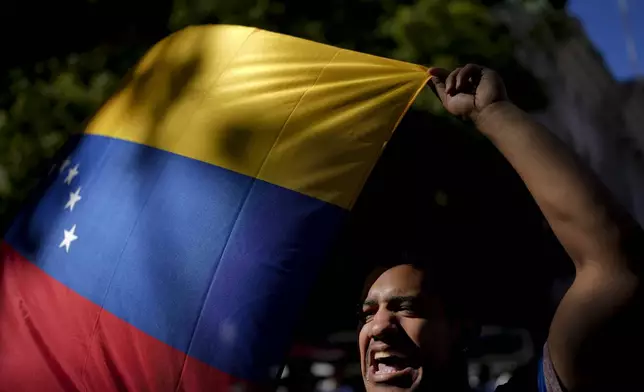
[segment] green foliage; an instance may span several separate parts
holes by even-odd
[[[135,15],[148,15],[147,25],[166,26],[166,34],[189,25],[208,23],[221,23],[250,25],[378,55],[387,56],[421,64],[451,67],[470,61],[485,63],[511,72],[519,67],[513,61],[514,44],[502,27],[490,14],[489,6],[501,1],[445,0],[246,0],[224,1],[200,0],[174,0],[168,6],[171,12],[136,10]],[[116,44],[110,41],[113,37],[106,34],[105,42],[94,42],[90,51],[62,49],[49,59],[42,59],[8,71],[0,81],[0,196],[0,226],[35,183],[45,164],[71,133],[81,131],[84,122],[115,89],[127,70],[156,39],[158,31],[148,34],[155,39],[146,40],[147,35],[136,30],[134,34],[139,40],[135,43],[127,38]],[[77,20],[96,18],[97,12],[120,15],[125,11],[106,0],[87,0]],[[428,93],[419,98],[418,106],[438,113],[441,109]],[[72,35],[84,43],[75,47],[87,47],[82,32]],[[91,25],[91,20],[85,20],[81,26]],[[50,50],[42,56],[52,56]],[[38,59],[38,52],[30,56]]]
[[[470,62],[485,63],[494,68],[513,60],[513,42],[500,25],[492,16],[487,7],[477,1],[469,0],[453,0],[449,2],[438,0],[420,0],[411,4],[395,7],[393,14],[380,25],[380,33],[392,39],[395,43],[394,50],[390,53],[392,57],[416,63],[452,69],[462,64]],[[417,107],[426,108],[435,113],[442,113],[440,103],[429,94],[425,94],[417,101]]]
[[[382,33],[393,38],[397,45],[392,56],[405,60],[431,64],[448,68],[454,68],[465,58],[494,58],[500,55],[507,58],[512,56],[512,47],[509,37],[495,34],[499,26],[486,8],[477,1],[465,0],[453,0],[447,3],[440,0],[419,0],[413,4],[397,7],[395,13],[381,25]]]

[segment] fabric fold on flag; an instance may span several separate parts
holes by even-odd
[[[93,116],[84,133],[70,141],[74,147],[52,170],[42,195],[20,213],[4,237],[0,252],[0,390],[173,391],[228,390],[237,384],[261,389],[274,379],[288,349],[292,327],[332,243],[391,134],[427,80],[425,68],[248,27],[219,25],[186,28],[155,45],[134,69],[122,88]]]

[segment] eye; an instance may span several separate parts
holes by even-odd
[[[359,322],[364,324],[365,323],[369,322],[373,317],[375,313],[375,309],[362,309],[358,311],[358,318]]]
[[[417,307],[414,303],[410,302],[403,302],[401,303],[400,303],[397,310],[399,313],[403,313],[403,314],[412,316],[417,314]]]

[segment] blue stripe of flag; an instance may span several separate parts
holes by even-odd
[[[36,205],[24,211],[7,233],[6,240],[26,257],[63,284],[148,334],[229,374],[249,380],[263,380],[269,377],[269,369],[280,363],[295,320],[338,226],[347,213],[341,208],[286,189],[205,163],[134,143],[100,136],[83,136],[62,170],[55,169],[51,184]],[[75,239],[69,241],[69,253],[63,240],[73,227]],[[73,193],[81,197],[69,208]],[[70,170],[77,167],[78,174],[70,177]]]

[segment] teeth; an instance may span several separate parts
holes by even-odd
[[[387,358],[392,356],[393,355],[387,352],[376,352],[374,356],[374,359],[379,360],[377,359]]]

